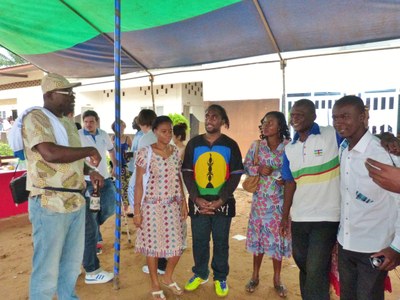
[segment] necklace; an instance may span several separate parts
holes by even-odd
[[[156,149],[163,153],[166,153],[166,155],[169,151],[169,145],[168,145],[164,148],[160,148],[159,145],[156,144]]]

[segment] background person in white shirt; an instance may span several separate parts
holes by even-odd
[[[115,213],[115,199],[116,189],[107,165],[107,153],[109,153],[113,166],[116,166],[114,146],[108,134],[99,128],[99,118],[97,113],[92,110],[86,110],[82,116],[84,128],[78,130],[82,146],[91,146],[97,149],[103,159],[98,166],[98,171],[104,178],[104,185],[100,190],[100,212],[90,212],[89,205],[90,200],[89,196],[93,189],[92,183],[86,180],[87,186],[85,194],[86,202],[85,244],[83,262],[83,266],[86,272],[85,283],[90,284],[96,284],[108,282],[113,278],[113,274],[102,270],[97,254],[100,254],[102,250],[102,240],[100,230],[100,226],[111,216]]]
[[[152,130],[152,124],[155,119],[157,116],[153,110],[148,109],[144,109],[142,110],[141,110],[138,116],[138,120],[139,126],[141,130],[144,134],[139,141],[138,146],[138,150],[139,150],[149,145],[153,144],[157,142],[157,138]]]
[[[399,196],[385,190],[373,182],[365,165],[367,158],[371,157],[380,162],[387,164],[392,163],[388,152],[380,144],[379,139],[373,136],[365,127],[364,122],[366,116],[362,99],[355,96],[345,96],[337,101],[333,108],[333,124],[338,133],[345,139],[342,143],[339,151],[340,159],[340,187],[342,200],[341,207],[341,218],[338,236],[339,248],[339,260],[340,294],[342,300],[363,300],[368,299],[373,300],[384,299],[384,280],[387,274],[387,270],[393,269],[400,261],[400,223]],[[379,268],[373,269],[370,260],[371,256],[384,256],[384,261]]]
[[[2,122],[2,131],[6,131],[10,130],[12,126],[8,120],[7,119],[3,119]]]

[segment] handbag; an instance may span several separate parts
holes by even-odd
[[[15,204],[21,204],[27,201],[29,197],[29,193],[30,193],[26,188],[27,174],[26,172],[20,176],[15,178],[15,175],[18,167],[19,161],[15,169],[14,175],[9,184],[9,186],[12,196],[13,200]]]
[[[242,184],[243,189],[247,191],[247,192],[254,193],[257,189],[258,184],[260,179],[259,175],[252,176],[248,175],[247,174]],[[258,154],[259,150],[260,140],[257,141],[257,143],[254,158],[254,165],[258,165]]]

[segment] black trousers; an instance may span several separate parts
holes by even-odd
[[[331,254],[336,241],[337,231],[339,222],[292,222],[292,239],[293,257],[300,271],[299,275],[301,295],[303,300],[330,300],[329,290],[330,286],[329,279],[329,273],[331,265]]]
[[[338,253],[338,265],[340,281],[340,300],[384,300],[384,282],[387,275],[387,271],[382,271],[373,268],[369,260],[371,253],[363,253],[346,250],[339,244]]]

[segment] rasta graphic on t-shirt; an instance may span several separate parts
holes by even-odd
[[[194,162],[195,180],[201,195],[217,195],[224,184],[229,177],[229,161],[231,153],[230,148],[223,146],[215,146],[210,149],[209,147],[197,147],[195,150]]]
[[[213,175],[212,168],[213,162],[212,155],[210,152],[210,156],[208,162],[208,174],[207,172],[208,183],[206,187],[209,188],[213,188],[212,179]]]

